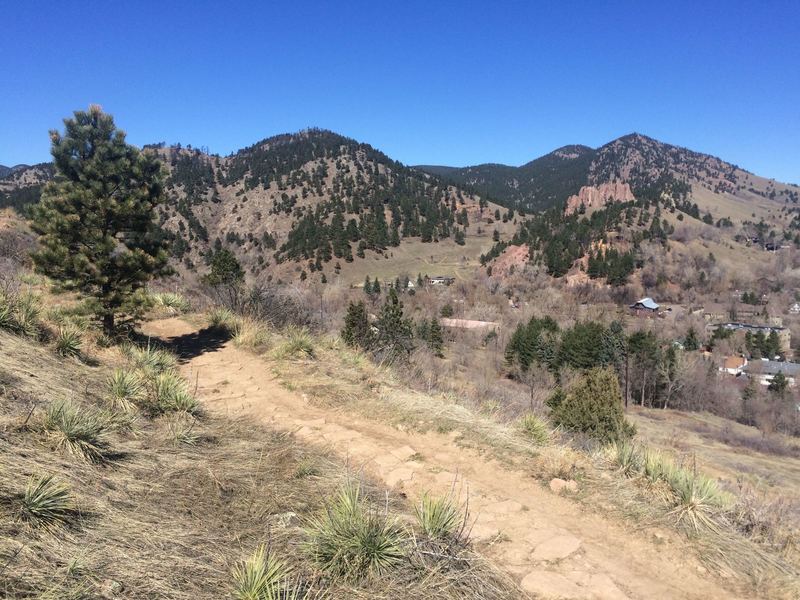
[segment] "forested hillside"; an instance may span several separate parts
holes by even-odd
[[[165,186],[168,201],[161,212],[161,222],[177,264],[187,271],[203,270],[214,252],[226,246],[234,252],[250,274],[305,279],[315,272],[326,279],[345,265],[373,253],[381,255],[406,240],[464,245],[468,236],[481,235],[491,243],[493,217],[500,209],[475,194],[443,182],[439,178],[406,167],[368,145],[328,131],[318,129],[272,137],[227,157],[215,156],[194,148],[159,144],[148,146],[160,155],[166,168]],[[53,175],[48,164],[14,173],[1,180],[2,204],[24,211],[25,206],[37,200],[43,183]]]
[[[797,203],[800,198],[800,189],[756,176],[718,158],[661,142],[639,134],[629,134],[596,149],[578,145],[566,146],[519,167],[496,164],[489,164],[460,168],[421,165],[420,169],[443,176],[454,182],[469,186],[505,205],[528,212],[540,210],[555,206],[562,206],[584,186],[595,186],[614,181],[628,183],[637,199],[644,194],[653,196],[671,192],[671,187],[680,186],[689,197],[704,196],[703,190],[715,195],[744,200],[767,199]]]

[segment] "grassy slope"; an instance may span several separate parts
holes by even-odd
[[[115,458],[104,465],[91,465],[55,450],[40,425],[45,406],[57,399],[71,399],[83,405],[102,405],[108,366],[89,367],[74,360],[60,359],[48,347],[0,331],[0,445],[0,595],[9,598],[218,598],[230,595],[232,567],[262,543],[270,542],[272,549],[307,578],[315,577],[303,548],[303,524],[322,509],[326,499],[347,476],[346,467],[321,451],[307,448],[288,435],[228,418],[203,415],[192,429],[199,439],[196,445],[176,444],[168,417],[136,419],[133,432],[116,431],[108,439]],[[405,567],[396,575],[357,585],[329,581],[325,586],[335,598],[473,597],[468,583],[460,588],[442,572],[433,573],[427,582]],[[35,529],[20,520],[20,498],[31,475],[50,473],[70,485],[78,510],[69,526],[50,531]],[[409,522],[409,507],[393,501],[391,510]],[[384,492],[367,483],[370,497],[384,499]],[[518,597],[511,589],[500,597]],[[484,571],[481,579],[491,580],[491,573]]]

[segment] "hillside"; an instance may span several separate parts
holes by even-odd
[[[661,142],[635,132],[612,141],[597,149],[578,145],[566,146],[519,167],[491,164],[460,168],[420,166],[420,169],[443,176],[456,183],[469,186],[505,205],[530,212],[564,204],[584,186],[596,187],[604,183],[617,182],[628,183],[636,196],[649,193],[666,191],[673,179],[686,186],[689,200],[698,203],[701,209],[714,202],[747,201],[762,204],[766,200],[797,203],[800,198],[800,188],[759,177],[718,158]]]
[[[490,248],[495,227],[503,237],[513,231],[513,223],[492,224],[499,207],[484,200],[475,194],[443,182],[436,177],[406,167],[372,147],[326,130],[310,130],[267,138],[228,157],[211,156],[194,148],[149,146],[161,156],[167,171],[165,182],[167,202],[159,218],[173,245],[173,254],[180,271],[187,275],[203,268],[213,250],[226,246],[236,254],[249,276],[283,280],[343,278],[348,284],[362,281],[365,273],[377,270],[385,277],[397,277],[401,272],[380,265],[365,266],[358,263],[387,257],[402,245],[412,244],[410,268],[416,257],[448,252],[459,258],[454,262],[476,265],[478,256]],[[43,182],[53,176],[48,164],[12,172],[0,181],[3,205],[21,208],[37,199]],[[403,268],[408,275],[416,276],[418,271]]]

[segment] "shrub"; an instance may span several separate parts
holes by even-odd
[[[407,535],[403,528],[386,514],[364,506],[359,485],[351,482],[344,486],[322,515],[312,520],[308,528],[309,547],[312,557],[322,570],[331,576],[354,580],[387,572],[401,563],[406,555]]]
[[[287,338],[283,343],[278,346],[275,353],[277,358],[289,358],[299,354],[303,355],[310,358],[314,358],[314,343],[313,338],[305,328],[289,327],[285,333]]]
[[[622,473],[628,477],[632,477],[640,472],[642,465],[642,457],[638,447],[627,439],[623,439],[616,442],[614,446],[615,461],[619,466]]]
[[[26,293],[18,295],[10,293],[0,293],[0,328],[8,330],[14,333],[28,337],[36,337],[39,333],[39,322],[41,314],[41,309],[38,298],[33,293]]]
[[[27,337],[36,337],[39,333],[39,322],[41,314],[41,308],[38,297],[31,293],[26,293],[20,295],[17,299],[16,304],[15,327],[18,333]]]
[[[210,326],[214,328],[224,329],[232,333],[239,318],[229,309],[224,307],[217,307],[208,312],[208,318]]]
[[[439,541],[451,541],[458,538],[465,519],[453,500],[452,496],[444,496],[436,499],[425,493],[422,497],[419,504],[415,506],[415,514],[419,527],[430,540]]]
[[[551,435],[550,429],[546,421],[534,414],[530,413],[522,417],[519,422],[519,427],[525,437],[537,446],[541,446],[546,444],[550,441]]]
[[[716,481],[684,468],[680,468],[675,470],[669,481],[671,487],[676,496],[677,506],[673,511],[676,515],[679,523],[686,520],[694,530],[698,530],[702,525],[716,530],[717,525],[715,519],[721,509],[729,505],[729,497],[719,487]]]
[[[290,570],[283,561],[279,559],[266,547],[261,545],[253,554],[233,569],[234,589],[233,595],[238,600],[281,600],[286,597],[284,593],[284,582],[288,581]]]
[[[21,501],[21,518],[34,527],[51,527],[68,523],[72,518],[75,511],[69,487],[65,483],[57,481],[51,474],[42,476],[33,476],[29,481]]]
[[[144,392],[144,382],[141,376],[137,372],[124,369],[116,369],[107,380],[109,402],[114,408],[126,411],[132,410],[137,403],[143,398]]]
[[[168,425],[169,437],[174,443],[180,445],[195,446],[200,440],[200,435],[194,429],[196,420],[186,413],[180,413],[169,421]]]
[[[185,313],[191,311],[191,306],[188,300],[182,295],[178,293],[166,292],[161,293],[155,293],[150,295],[154,307],[175,314]]]
[[[131,363],[134,367],[143,371],[146,375],[150,376],[166,372],[175,368],[177,364],[177,359],[175,355],[165,350],[152,345],[148,342],[147,347],[141,347],[131,344],[122,349],[127,355]]]
[[[199,407],[196,400],[189,391],[185,380],[175,373],[167,371],[156,375],[150,382],[150,411],[154,414],[160,414],[168,412],[185,412],[191,414],[197,413]]]
[[[270,339],[270,334],[266,325],[258,321],[250,319],[238,319],[233,330],[233,341],[237,346],[253,350],[258,350],[268,346]]]
[[[10,297],[0,293],[0,329],[4,329],[13,331],[15,322],[14,317],[14,306]]]
[[[55,343],[56,350],[58,354],[64,357],[76,357],[80,355],[82,344],[82,333],[74,326],[67,325],[59,328],[56,338]]]
[[[585,434],[603,443],[631,437],[634,432],[633,426],[625,419],[622,407],[621,395],[616,374],[610,369],[595,368],[590,370],[568,389],[560,403],[552,411],[552,418],[555,423],[568,429]]]
[[[107,448],[106,438],[108,429],[108,418],[97,410],[82,408],[71,402],[65,401],[57,401],[50,404],[46,411],[44,421],[44,428],[56,442],[56,448],[63,450],[92,462],[101,462],[105,459]]]
[[[179,314],[188,312],[192,310],[192,306],[186,298],[182,294],[178,294],[174,292],[160,292],[150,296],[155,307],[174,314]]]

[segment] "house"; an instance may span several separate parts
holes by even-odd
[[[433,286],[434,285],[444,285],[449,286],[455,281],[455,277],[443,276],[437,276],[428,279],[428,283]]]
[[[494,322],[475,320],[448,318],[441,318],[440,323],[443,327],[463,329],[488,329],[497,330],[499,326],[498,322]]]
[[[747,364],[743,371],[746,376],[754,379],[764,386],[769,385],[778,373],[782,373],[786,378],[790,386],[794,386],[798,377],[800,377],[800,364],[791,362],[784,362],[762,359],[753,361]]]
[[[647,314],[652,314],[657,313],[659,309],[659,305],[653,301],[651,297],[647,297],[640,300],[629,306],[629,308],[637,314],[641,312]]]
[[[749,333],[756,336],[760,331],[763,335],[768,336],[773,332],[777,334],[780,346],[781,352],[787,355],[791,354],[791,333],[789,329],[785,327],[777,325],[759,325],[741,322],[726,322],[708,325],[707,330],[711,334],[715,330],[721,328],[736,332]]]
[[[719,370],[728,374],[736,376],[741,375],[748,364],[748,362],[746,358],[742,356],[729,356],[724,359],[723,364]]]

